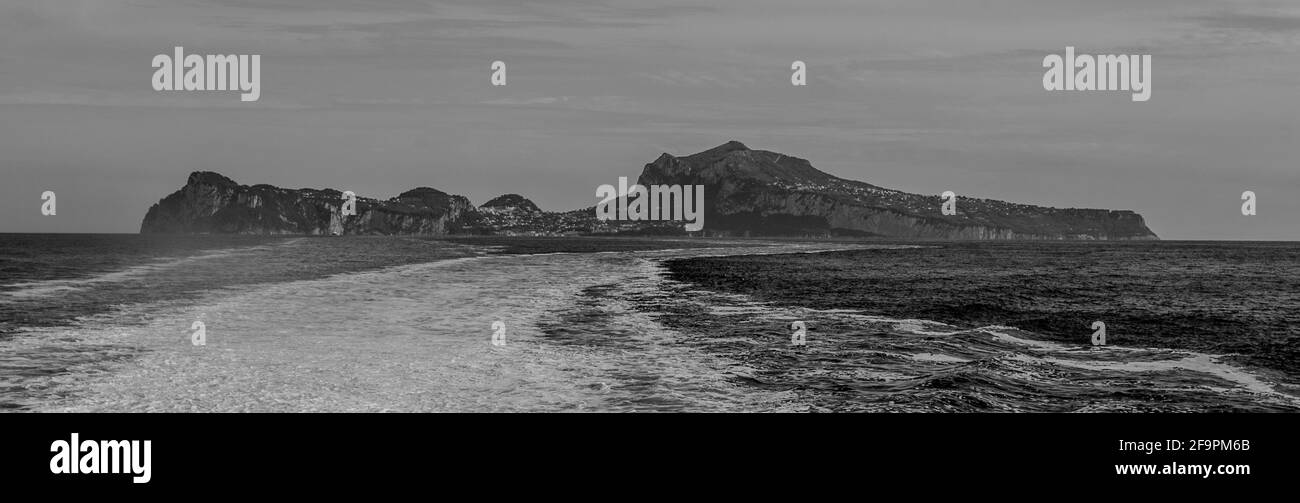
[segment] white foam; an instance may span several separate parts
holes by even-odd
[[[1164,372],[1176,370],[1184,370],[1208,374],[1236,384],[1252,392],[1267,394],[1277,394],[1290,397],[1276,392],[1273,387],[1246,371],[1220,362],[1221,356],[1197,353],[1186,353],[1190,355],[1183,358],[1147,361],[1084,361],[1068,359],[1044,357],[1038,359],[1051,363],[1083,369],[1105,371],[1140,372]],[[1020,358],[1034,358],[1027,355],[1019,355]]]
[[[52,410],[239,410],[426,411],[607,410],[619,403],[664,401],[685,403],[688,410],[771,410],[773,401],[790,398],[790,393],[742,389],[730,378],[738,364],[676,343],[681,336],[623,298],[661,298],[669,281],[664,278],[661,258],[720,252],[733,255],[753,251],[791,253],[766,247],[617,253],[631,260],[592,260],[584,253],[476,256],[338,275],[320,279],[226,289],[208,294],[195,305],[151,305],[138,308],[148,316],[140,327],[107,317],[65,333],[76,345],[90,340],[141,345],[148,352],[106,376],[98,369],[48,384],[72,399],[48,405]],[[871,315],[858,310],[786,308],[759,302],[743,295],[693,290],[702,299],[727,299],[733,306],[704,304],[715,314],[753,315],[755,319],[791,321],[838,317],[892,326],[898,332],[925,336],[986,335],[1004,346],[961,348],[958,354],[1001,356],[1035,366],[1023,371],[1045,380],[1053,379],[1049,364],[1085,370],[1134,372],[1191,371],[1215,376],[1251,392],[1277,394],[1267,383],[1246,371],[1220,362],[1220,356],[1159,350],[1108,346],[1100,350],[1034,339],[1015,328],[996,325],[967,330],[934,321]],[[586,287],[611,284],[619,292],[593,306],[610,333],[593,336],[624,337],[637,344],[633,352],[548,342],[540,326],[565,326],[555,313],[574,308],[572,300]],[[850,375],[877,380],[913,379],[909,368],[922,372],[935,367],[905,362],[961,363],[973,360],[932,350],[937,342],[911,337],[872,338],[870,353],[896,356],[905,363],[894,370],[865,364]],[[200,316],[207,325],[208,347],[189,346],[188,325]],[[653,386],[635,391],[610,376],[639,371]],[[507,345],[491,346],[491,322],[500,319],[507,324]],[[971,338],[936,341],[943,345],[967,345]],[[1149,361],[1113,361],[1121,352],[1125,358],[1156,358]],[[60,344],[57,337],[43,338],[41,344]],[[810,325],[809,340],[820,336]]]
[[[912,358],[919,361],[946,363],[963,363],[971,361],[971,360],[950,355],[935,353],[921,353],[912,355]]]
[[[1011,327],[1005,327],[997,326],[995,327],[982,327],[975,330],[991,334],[993,340],[999,342],[1010,343],[1030,347],[1036,349],[1047,351],[1062,351],[1067,349],[1067,347],[1055,342],[1028,339],[1017,337],[1004,332],[1003,330],[1014,329]]]
[[[603,315],[594,321],[612,333],[589,335],[618,344],[635,344],[634,355],[596,345],[544,343],[542,326],[566,327],[567,321],[556,315],[575,308],[573,300],[590,286],[611,285],[634,297],[660,294],[662,287],[658,263],[628,252],[629,261],[592,260],[589,254],[475,256],[339,275],[319,279],[229,288],[209,293],[195,303],[146,309],[152,317],[141,326],[107,318],[77,332],[114,332],[118,341],[141,346],[146,351],[105,375],[99,370],[75,371],[52,384],[66,400],[45,404],[45,410],[129,411],[495,411],[562,410],[608,410],[612,407],[653,407],[656,402],[699,411],[752,410],[755,402],[789,398],[789,393],[745,390],[724,370],[733,364],[669,341],[680,336],[618,297],[603,299],[596,307]],[[206,324],[207,346],[191,346],[187,329],[196,318]],[[492,322],[506,323],[506,345],[491,345]],[[614,379],[630,373],[648,377],[627,382]]]
[[[190,256],[172,259],[158,259],[149,263],[126,267],[120,270],[102,273],[81,278],[57,279],[15,283],[3,286],[6,288],[16,288],[18,290],[0,291],[0,303],[11,302],[18,299],[45,298],[74,291],[79,291],[96,284],[125,282],[147,275],[180,267],[197,261],[224,258],[237,254],[270,249],[268,245],[232,248],[205,252]],[[295,244],[299,240],[291,240],[280,245]]]

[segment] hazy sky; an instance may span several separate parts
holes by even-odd
[[[383,199],[422,184],[469,197],[476,205],[505,192],[521,193],[549,211],[594,205],[596,186],[636,174],[661,153],[690,154],[731,140],[808,159],[829,174],[918,193],[944,192],[1044,205],[1137,210],[1164,239],[1300,239],[1300,2],[1205,0],[781,1],[725,0],[703,3],[583,0],[397,0],[0,0],[0,232],[135,232],[149,205],[180,187],[192,170],[214,170],[245,184],[336,188]],[[1150,54],[1154,57],[1151,101],[1135,104],[1126,92],[1049,92],[1042,89],[1043,57],[1068,45],[1082,54]],[[247,104],[230,92],[157,92],[151,88],[152,58],[180,45],[193,54],[261,54],[261,100]],[[790,86],[790,64],[797,59],[808,64],[808,86]],[[58,193],[58,216],[42,216],[40,194],[47,189]],[[508,86],[490,85],[493,60],[507,62]],[[1241,216],[1241,192],[1258,193],[1258,215]]]

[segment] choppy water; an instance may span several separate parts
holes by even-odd
[[[153,292],[60,322],[14,323],[0,342],[0,403],[11,409],[43,411],[691,411],[922,410],[928,411],[1023,410],[1298,410],[1297,399],[1259,372],[1234,366],[1219,356],[1187,351],[1115,346],[1098,349],[1062,345],[1010,327],[990,326],[964,330],[922,320],[892,319],[879,313],[782,307],[666,279],[662,260],[682,257],[824,251],[849,247],[842,244],[754,244],[736,248],[493,255],[471,245],[418,240],[405,255],[409,263],[374,265],[362,254],[342,261],[357,270],[341,273],[328,264],[277,276],[270,257],[326,262],[351,246],[392,249],[378,240],[282,239],[186,252],[191,254],[69,278],[8,281],[0,290],[0,308],[58,303],[63,296],[100,294],[105,301],[124,298],[123,290]],[[174,278],[230,274],[231,270],[254,276],[201,288]],[[798,319],[808,324],[807,346],[791,346],[789,324]],[[191,345],[191,323],[204,322],[207,346]],[[506,324],[505,345],[491,344],[495,320]],[[196,269],[197,265],[223,261],[227,271]],[[152,284],[175,290],[162,298]]]

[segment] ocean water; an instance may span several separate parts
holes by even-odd
[[[1063,342],[1057,336],[996,324],[969,326],[891,314],[866,306],[817,307],[708,285],[697,278],[673,278],[667,265],[734,257],[783,263],[847,253],[921,254],[927,248],[904,244],[597,240],[441,240],[406,238],[284,238],[6,235],[0,243],[0,408],[24,411],[693,411],[1082,411],[1105,410],[1300,410],[1300,403],[1284,372],[1204,350],[1114,343],[1103,348]],[[791,345],[791,322],[807,323],[807,345]],[[191,326],[202,321],[207,345],[191,344]],[[505,344],[492,344],[496,321],[505,326]]]
[[[707,302],[712,308],[690,317],[663,317],[668,324],[696,325],[715,334],[747,335],[771,326],[763,317],[806,322],[810,349],[815,341],[822,346],[786,361],[737,344],[710,347],[711,352],[764,362],[763,385],[827,391],[809,395],[809,400],[832,410],[1222,411],[1233,410],[1293,410],[1300,377],[1300,243],[1178,242],[947,242],[908,248],[882,248],[803,255],[736,256],[667,261],[671,278],[735,296],[734,307],[723,298]],[[1094,322],[1105,323],[1107,344],[1097,348],[1091,344]],[[871,370],[890,373],[863,379],[864,361]]]

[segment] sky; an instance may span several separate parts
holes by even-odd
[[[730,141],[803,158],[832,175],[921,194],[944,193],[1050,206],[1136,210],[1163,239],[1300,240],[1300,3],[1289,1],[1117,0],[885,0],[718,0],[706,2],[595,0],[189,0],[0,0],[0,232],[136,232],[149,206],[182,186],[191,171],[217,171],[241,183],[351,190],[362,196],[386,198],[421,185],[483,202],[502,193],[521,193],[546,210],[569,210],[596,204],[595,187],[633,176],[662,153],[688,155]],[[151,61],[179,45],[191,54],[261,54],[261,99],[244,103],[232,92],[154,91]],[[1151,54],[1152,99],[1133,103],[1128,92],[1044,91],[1042,59],[1069,45],[1080,54]],[[807,64],[807,86],[791,86],[791,62]],[[506,62],[507,86],[491,85],[492,61]],[[41,215],[42,192],[57,193],[57,215]],[[1256,192],[1257,215],[1241,215],[1241,195]]]

